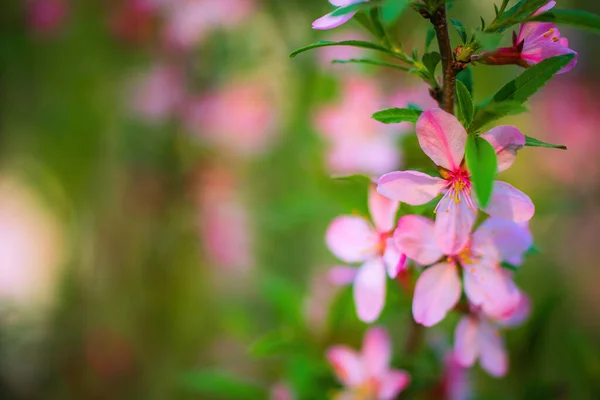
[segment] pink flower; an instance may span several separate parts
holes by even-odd
[[[358,353],[345,346],[334,346],[328,349],[327,357],[336,375],[345,388],[338,398],[343,399],[368,400],[374,399],[379,400],[392,400],[403,390],[408,386],[410,379],[408,373],[402,370],[390,369],[389,365],[392,353],[389,337],[384,328],[372,327],[365,333],[362,352]]]
[[[369,190],[369,208],[373,223],[361,216],[340,216],[331,223],[326,233],[326,242],[329,248],[335,256],[347,263],[364,263],[359,269],[342,266],[333,268],[331,276],[336,283],[342,284],[354,282],[354,296],[358,317],[365,322],[373,322],[379,317],[385,301],[386,279],[386,269],[390,277],[394,278],[404,266],[404,257],[398,253],[391,239],[398,203],[390,200],[378,194],[373,187]]]
[[[326,30],[335,28],[345,23],[351,19],[356,13],[356,11],[351,12],[340,16],[333,16],[334,11],[314,21],[311,28],[318,30]],[[331,4],[339,8],[359,3],[369,1],[367,0],[328,0]]]
[[[436,207],[435,238],[440,249],[447,254],[453,254],[465,247],[476,218],[477,204],[472,192],[470,175],[463,161],[467,132],[454,116],[440,109],[424,111],[417,122],[416,129],[417,136],[422,149],[438,167],[442,178],[433,177],[421,172],[413,171],[399,171],[386,174],[379,179],[378,192],[391,199],[414,205],[421,205],[429,202],[439,195],[444,194]],[[512,220],[516,222],[525,222],[532,218],[535,208],[528,196],[507,183],[499,181],[495,181],[491,199],[484,211],[494,217]],[[489,141],[497,152],[499,172],[507,169],[513,162],[516,156],[516,151],[524,146],[524,137],[517,128],[509,126],[498,126],[480,136]]]
[[[514,311],[503,319],[493,319],[481,312],[475,312],[462,318],[455,329],[455,339],[454,354],[457,362],[464,367],[471,367],[478,358],[482,368],[492,375],[498,377],[504,376],[508,369],[508,359],[500,330],[500,326],[515,326],[520,324],[529,316],[529,301],[524,294],[520,294],[520,301]]]
[[[184,98],[183,72],[177,67],[169,64],[157,64],[147,72],[138,76],[134,83],[133,91],[131,100],[134,111],[149,122],[158,123],[163,122],[174,115],[178,112]]]
[[[514,222],[489,219],[471,236],[463,247],[451,253],[446,253],[439,247],[434,238],[434,223],[425,217],[414,215],[408,215],[400,218],[393,238],[398,250],[417,263],[425,266],[433,264],[422,272],[416,283],[412,309],[415,321],[426,326],[433,326],[442,320],[448,312],[457,304],[461,294],[461,282],[458,271],[459,265],[463,272],[464,288],[467,297],[471,303],[482,308],[487,314],[501,317],[513,311],[519,300],[519,294],[506,272],[500,267],[499,262],[507,259],[516,260],[531,244],[529,236],[524,239],[523,228]]]
[[[40,34],[51,34],[57,31],[63,24],[67,16],[68,8],[66,0],[32,0],[28,2],[28,17],[30,25],[34,31]]]
[[[276,107],[274,96],[264,82],[257,80],[255,81],[234,81],[221,88],[189,102],[185,115],[185,121],[188,129],[197,135],[200,139],[237,156],[251,156],[263,153],[271,147],[276,137]]]
[[[130,44],[139,44],[148,40],[153,32],[157,17],[157,5],[151,0],[125,0],[116,8],[111,16],[110,27],[113,34],[119,38]]]
[[[373,80],[364,78],[352,77],[343,81],[342,93],[341,97],[342,103],[338,105],[325,107],[317,112],[315,120],[316,130],[326,139],[327,151],[327,162],[329,170],[335,174],[346,175],[359,173],[371,176],[378,176],[397,168],[401,162],[401,155],[396,143],[399,133],[394,127],[382,124],[370,118],[371,114],[385,107],[385,99]]]
[[[296,398],[294,395],[292,390],[289,385],[285,382],[279,382],[272,386],[269,395],[270,395],[269,400],[293,400]]]
[[[469,379],[468,370],[457,361],[453,352],[448,352],[444,358],[444,372],[442,384],[442,392],[445,399],[452,400],[467,400],[473,398],[472,394],[471,385]]]

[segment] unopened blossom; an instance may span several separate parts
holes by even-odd
[[[476,309],[471,313],[460,320],[455,331],[455,338],[454,355],[457,362],[464,367],[471,367],[478,358],[482,368],[492,375],[498,377],[504,376],[508,369],[508,358],[502,337],[501,328],[518,326],[529,316],[530,310],[529,300],[525,294],[520,293],[520,300],[516,308],[509,314],[501,318],[490,317],[483,312]]]
[[[318,30],[326,30],[335,28],[345,23],[351,19],[355,15],[357,11],[353,11],[342,15],[336,16],[332,15],[340,8],[368,1],[369,0],[328,0],[332,5],[338,7],[334,11],[314,21],[311,28]]]
[[[372,186],[369,191],[369,208],[372,220],[356,215],[338,216],[330,225],[326,233],[326,242],[331,252],[342,261],[349,263],[363,263],[359,269],[344,266],[336,267],[330,275],[339,284],[354,282],[354,298],[358,317],[365,322],[373,322],[378,318],[384,305],[386,288],[386,269],[389,276],[394,278],[404,266],[405,257],[398,253],[391,239],[393,230],[395,226],[395,217],[398,207],[398,203],[379,195]]]
[[[475,232],[470,236],[464,246],[447,254],[439,247],[434,238],[434,225],[432,221],[424,217],[416,215],[408,215],[401,218],[394,233],[394,241],[398,250],[408,258],[423,266],[429,266],[421,274],[416,283],[412,308],[415,321],[425,326],[432,326],[441,321],[460,299],[462,285],[458,270],[462,270],[465,294],[470,302],[484,310],[487,314],[501,317],[513,311],[521,297],[506,272],[499,264],[508,259],[515,260],[532,245],[529,238],[524,238],[523,228],[514,222],[489,219]]]
[[[365,334],[361,353],[345,346],[334,346],[329,348],[327,352],[327,358],[332,366],[339,381],[344,385],[344,390],[335,398],[342,400],[393,400],[409,385],[410,377],[406,371],[389,368],[392,355],[392,350],[389,337],[385,329],[378,327],[372,327]]]
[[[189,100],[184,115],[185,123],[188,129],[200,140],[236,156],[252,156],[264,153],[273,145],[277,135],[276,112],[277,106],[273,92],[269,87],[268,83],[260,80],[240,80],[234,81],[194,99]]]
[[[564,73],[569,71],[574,68],[577,62],[577,53],[573,50],[569,48],[569,43],[567,38],[561,36],[560,32],[555,24],[547,22],[528,22],[520,25],[519,35],[513,34],[513,45],[509,47],[497,49],[491,52],[485,52],[472,58],[478,62],[493,65],[497,65],[516,64],[526,68],[551,57],[568,54],[574,54],[575,58],[558,73]],[[556,5],[556,1],[550,1],[544,6],[537,10],[533,15],[538,15],[551,9]]]
[[[326,142],[327,160],[327,165],[330,172],[338,175],[363,174],[370,176],[378,176],[398,168],[401,162],[401,154],[396,143],[400,132],[393,126],[382,124],[371,118],[371,114],[385,107],[386,103],[384,96],[374,80],[358,77],[350,77],[342,81],[341,103],[337,104],[326,106],[317,111],[315,119],[315,126]]]
[[[466,246],[477,215],[478,205],[473,192],[469,173],[464,162],[465,146],[468,133],[454,116],[440,109],[432,109],[422,113],[416,124],[416,134],[421,147],[438,167],[441,177],[433,177],[424,173],[415,171],[397,171],[382,176],[378,183],[378,192],[391,199],[413,205],[420,205],[428,203],[439,195],[443,195],[436,207],[435,238],[440,249],[447,254],[455,254]],[[524,223],[532,218],[535,208],[529,197],[509,184],[501,181],[495,181],[491,198],[487,206],[483,210],[491,216]],[[497,152],[499,172],[507,169],[514,161],[517,150],[523,147],[525,143],[524,135],[516,128],[511,126],[498,126],[480,136],[486,139]]]

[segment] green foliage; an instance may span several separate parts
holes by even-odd
[[[567,150],[567,147],[563,145],[559,145],[547,143],[535,138],[527,136],[524,137],[526,137],[526,141],[525,146],[536,147],[552,148],[557,149]]]
[[[427,31],[425,45],[425,51],[428,52],[431,45],[433,41],[436,37],[435,30],[432,28],[434,27],[429,27]]]
[[[249,399],[267,398],[266,390],[255,384],[250,382],[244,381],[225,372],[214,370],[203,370],[188,373],[183,375],[181,379],[181,385],[184,390],[213,398],[236,399]]]
[[[335,17],[345,15],[354,12],[368,10],[380,6],[383,0],[371,0],[371,1],[356,3],[345,6],[339,7],[330,14]]]
[[[553,10],[531,17],[525,21],[533,21],[550,22],[558,24],[562,24],[584,29],[600,34],[600,16],[585,11],[577,10]]]
[[[567,65],[573,58],[574,54],[568,54],[547,59],[531,67],[500,89],[486,105],[479,109],[475,117],[472,128],[477,129],[508,114],[509,113],[502,114],[503,108],[497,104],[509,101],[516,105],[523,104],[532,95],[544,86],[553,76]]]
[[[497,172],[497,157],[494,149],[486,140],[476,135],[470,134],[467,139],[465,151],[466,164],[471,176],[471,180],[480,205],[483,207],[487,206],[491,197],[494,179]]]
[[[451,18],[450,19],[450,20],[452,24],[461,38],[463,44],[467,43],[468,39],[466,28],[463,23],[455,19]]]
[[[474,107],[472,98],[470,93],[466,86],[458,79],[456,82],[456,94],[457,112],[458,118],[466,129],[468,130],[473,122],[474,114]]]
[[[538,9],[548,3],[548,0],[521,0],[515,5],[501,14],[499,14],[485,30],[487,32],[501,32],[514,25],[520,23],[532,14]]]
[[[474,92],[473,81],[472,71],[471,67],[468,67],[459,72],[457,76],[457,80],[462,82],[465,86],[471,95],[472,97]]]
[[[290,353],[300,349],[300,343],[296,342],[298,338],[294,337],[294,331],[290,330],[275,330],[277,331],[269,332],[260,338],[251,345],[249,351],[255,357],[265,357],[277,355],[287,352]]]
[[[440,62],[441,61],[441,57],[439,53],[434,51],[434,52],[427,53],[423,55],[422,61],[428,70],[432,75],[435,75],[435,71],[437,66]]]
[[[334,60],[331,62],[338,64],[363,64],[370,65],[387,67],[401,70],[407,72],[411,71],[409,68],[396,64],[369,59],[349,59],[347,60]]]
[[[395,56],[399,55],[398,54],[380,45],[374,43],[358,40],[347,40],[338,42],[326,41],[320,41],[300,48],[292,52],[288,57],[293,58],[302,53],[310,50],[323,47],[334,46],[350,46],[369,49],[375,50],[389,54]]]
[[[406,122],[416,123],[417,119],[418,119],[422,112],[422,111],[410,108],[391,108],[377,112],[372,115],[372,118],[380,122],[387,124]]]
[[[397,19],[410,3],[410,0],[387,0],[381,7],[381,18],[383,23],[387,25],[393,23]]]

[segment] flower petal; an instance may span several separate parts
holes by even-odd
[[[368,323],[374,322],[379,316],[383,308],[385,300],[386,282],[386,276],[385,267],[381,258],[378,257],[366,262],[360,269],[354,283],[354,298],[358,317],[362,321]]]
[[[389,336],[386,330],[380,327],[373,327],[368,330],[364,337],[362,353],[364,365],[369,376],[377,377],[384,373],[388,368],[390,363],[392,351]]]
[[[427,203],[439,195],[441,190],[446,186],[447,182],[440,178],[430,176],[421,172],[413,171],[398,171],[383,175],[378,182],[377,191],[384,196],[392,200],[404,202],[411,205],[421,205]]]
[[[395,226],[396,221],[395,220],[396,214],[399,207],[399,202],[390,199],[378,193],[375,184],[369,187],[369,194],[368,198],[369,210],[376,229],[380,233],[391,231]]]
[[[391,400],[396,398],[400,392],[406,388],[410,382],[410,377],[408,373],[404,371],[400,370],[388,370],[380,380],[380,386],[378,396],[377,398],[381,400]]]
[[[392,238],[386,240],[386,247],[385,251],[383,255],[383,260],[387,270],[388,276],[393,279],[397,276],[399,272],[406,269],[406,255],[399,252]]]
[[[441,109],[437,108],[423,112],[416,123],[416,132],[420,145],[423,150],[432,160],[436,165],[441,166],[452,171],[456,170],[460,165],[464,156],[467,133],[463,126],[453,115],[448,113]]]
[[[528,296],[524,292],[520,292],[520,299],[517,306],[513,311],[513,312],[505,316],[505,318],[496,321],[503,326],[508,327],[514,327],[522,325],[525,320],[528,319],[531,312],[531,302]]]
[[[489,204],[485,210],[490,216],[504,219],[508,219],[517,222],[525,222],[530,220],[533,216],[535,212],[535,207],[529,197],[525,194],[507,183],[500,181],[495,181],[491,199]]]
[[[498,126],[481,135],[481,137],[487,140],[492,146],[496,152],[498,160],[498,171],[504,171],[512,165],[516,157],[517,153],[525,144],[525,137],[518,128],[511,126]]]
[[[328,360],[332,366],[337,377],[345,385],[351,387],[359,385],[364,382],[367,376],[359,355],[353,350],[345,346],[333,346],[328,349],[326,355]]]
[[[461,283],[454,263],[440,263],[425,270],[418,279],[415,288],[412,308],[415,321],[425,326],[433,326],[442,320],[450,309],[452,309],[459,300],[461,292]]]
[[[353,267],[345,266],[334,266],[329,270],[327,275],[329,282],[335,285],[344,286],[352,283],[357,275],[358,269]]]
[[[502,260],[510,263],[518,267],[523,261],[523,256],[528,249],[533,245],[533,238],[530,231],[527,226],[523,226],[512,221],[498,218],[489,218],[483,223],[477,231],[474,236],[487,235],[492,240],[500,255]]]
[[[478,321],[470,316],[465,316],[458,323],[455,331],[454,354],[456,360],[462,367],[471,367],[479,354],[479,344],[477,340],[478,330]]]
[[[556,1],[552,0],[545,5],[541,7],[535,12],[534,11],[533,15],[538,15],[547,11],[555,7],[556,3]]]
[[[434,232],[436,244],[445,254],[450,255],[458,254],[468,243],[477,215],[475,210],[469,208],[469,204],[464,198],[457,202],[452,196],[444,196],[438,206],[434,228]]]
[[[506,374],[508,367],[508,360],[501,335],[498,329],[487,321],[481,320],[479,328],[479,333],[478,338],[480,349],[480,363],[483,369],[484,369],[492,375],[498,377],[504,376]]]
[[[356,10],[347,14],[342,15],[338,16],[334,16],[330,13],[316,20],[312,24],[312,28],[316,30],[326,30],[335,28],[342,25],[351,19],[356,13]]]
[[[364,261],[375,253],[378,242],[378,237],[370,223],[366,219],[359,216],[341,216],[333,220],[326,233],[326,243],[332,253],[341,260],[348,263]]]
[[[415,215],[402,216],[398,222],[398,227],[394,233],[394,241],[398,249],[409,258],[422,265],[429,265],[440,259],[444,254],[437,245],[434,239],[434,224],[431,220],[421,216]]]
[[[578,59],[578,53],[568,47],[565,46],[559,42],[555,42],[548,40],[550,41],[536,41],[536,43],[530,46],[525,47],[520,56],[531,65],[536,64],[546,59],[557,56],[568,54],[574,54],[575,56],[566,67],[560,70],[557,74],[560,74],[568,72],[576,66]]]

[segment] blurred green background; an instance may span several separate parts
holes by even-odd
[[[424,83],[399,71],[349,65],[329,65],[325,60],[354,54],[317,51],[288,60],[290,51],[317,40],[366,36],[354,21],[334,31],[312,31],[311,22],[332,9],[326,0],[196,0],[114,0],[7,0],[0,14],[0,399],[189,399],[268,398],[275,388],[287,388],[298,399],[325,399],[338,386],[323,354],[330,344],[359,345],[366,326],[356,319],[350,288],[333,288],[326,279],[327,268],[337,264],[322,240],[328,224],[339,213],[366,212],[366,191],[359,183],[330,179],[334,169],[328,159],[334,140],[317,115],[337,112],[350,117],[360,110],[366,119],[374,111],[415,96]],[[569,146],[569,151],[527,148],[503,178],[532,196],[538,212],[531,223],[539,252],[530,256],[515,278],[531,297],[534,311],[526,325],[506,333],[512,369],[504,380],[491,379],[476,366],[471,373],[474,399],[600,399],[600,278],[598,242],[600,231],[599,45],[597,36],[561,28],[580,57],[576,70],[558,77],[531,101],[531,113],[506,120],[531,136]],[[427,332],[427,342],[414,355],[402,352],[411,322],[410,299],[390,282],[387,304],[379,323],[389,328],[394,342],[394,366],[409,369],[414,383],[400,398],[436,398],[435,387],[440,378],[442,353],[450,346],[456,316]],[[411,10],[388,21],[394,34],[423,54],[427,23]],[[474,67],[475,99],[481,102],[518,73],[517,67]],[[493,19],[492,1],[458,0],[449,14],[474,29],[482,16]],[[423,161],[411,133],[396,136],[397,168]],[[598,1],[560,0],[560,7],[600,12]],[[356,96],[357,104],[343,106],[342,96]],[[385,134],[366,121],[372,135]]]

